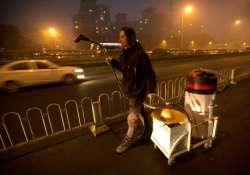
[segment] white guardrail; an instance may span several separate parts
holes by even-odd
[[[4,153],[20,147],[44,140],[45,140],[53,136],[60,135],[78,129],[89,128],[95,136],[100,132],[107,130],[107,125],[105,124],[109,121],[113,121],[116,119],[122,119],[126,114],[128,109],[127,100],[119,91],[115,91],[111,94],[103,93],[99,95],[98,101],[93,101],[92,98],[88,97],[83,98],[79,101],[73,99],[67,100],[63,106],[56,103],[49,104],[44,110],[38,107],[34,107],[27,109],[24,116],[15,112],[10,112],[6,113],[1,117],[0,126],[0,153]],[[158,82],[158,94],[165,99],[172,99],[180,97],[182,95],[185,88],[186,78],[182,77],[174,80],[170,80]],[[218,71],[221,76],[218,79],[219,83],[228,82],[230,81],[233,84],[242,79],[250,76],[250,69],[238,68],[237,69]]]

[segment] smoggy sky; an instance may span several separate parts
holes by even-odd
[[[48,26],[54,26],[59,28],[65,32],[69,32],[72,33],[72,26],[71,19],[73,15],[77,13],[80,5],[80,0],[1,0],[0,10],[1,12],[0,23],[16,24],[24,31],[32,32]],[[194,17],[202,23],[210,34],[217,37],[230,27],[230,24],[236,19],[249,19],[250,4],[250,0],[194,0],[189,2],[194,5],[195,9]],[[111,16],[118,12],[122,12],[127,13],[130,20],[138,19],[142,10],[151,6],[164,6],[167,0],[99,0],[98,2],[109,6],[111,10]]]

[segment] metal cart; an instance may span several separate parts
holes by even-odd
[[[214,110],[217,106],[215,103],[215,98],[216,94],[206,95],[202,95],[190,94],[189,92],[185,92],[185,104],[181,105],[171,102],[165,100],[156,94],[151,94],[149,97],[149,102],[144,105],[154,111],[150,114],[153,120],[153,131],[151,137],[151,139],[154,144],[154,148],[159,150],[167,157],[169,167],[175,162],[175,158],[180,155],[196,148],[202,146],[206,149],[211,149],[213,141],[216,137],[218,121],[218,117],[214,115]],[[196,110],[198,104],[199,110]]]

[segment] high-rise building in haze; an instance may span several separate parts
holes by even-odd
[[[121,12],[115,15],[114,21],[111,21],[110,12],[110,8],[104,5],[99,4],[97,0],[81,0],[80,8],[76,15],[73,18],[73,20],[75,35],[84,34],[93,39],[98,40],[102,42],[118,42],[118,33],[122,27],[127,26],[134,28],[137,34],[138,38],[146,48],[158,47],[162,41],[167,39],[174,30],[176,30],[176,16],[178,12],[176,10],[179,3],[184,1],[182,0],[168,0],[166,5],[158,7],[160,8],[151,7],[143,10],[140,18],[136,20],[132,21],[128,20],[126,13]],[[81,47],[85,44],[81,43]]]
[[[80,6],[80,8],[77,14],[73,17],[74,29],[76,35],[79,35],[80,33],[84,34],[93,39],[105,41],[110,39],[110,25],[111,21],[110,16],[110,9],[106,6],[101,4],[97,4],[97,0],[82,0]]]

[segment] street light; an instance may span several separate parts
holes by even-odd
[[[233,21],[232,20],[231,29],[231,35],[230,35],[232,39],[232,40],[236,41],[240,41],[238,40],[243,39],[243,34],[242,36],[243,32],[242,34],[243,30],[243,21],[241,19],[237,19]]]
[[[48,28],[48,34],[52,37],[54,38],[57,37],[58,33],[54,28]]]
[[[193,9],[194,8],[190,5],[187,5],[184,9],[184,13],[187,14],[188,14],[192,13]]]
[[[167,47],[167,41],[166,40],[162,40],[160,46],[162,47],[160,48],[166,49]]]
[[[46,32],[45,32],[48,37],[52,39],[55,50],[57,48],[57,44],[56,41],[58,37],[59,33],[58,32],[55,28],[51,27],[47,28]]]
[[[195,48],[195,42],[196,41],[192,40],[190,42],[190,48],[193,49]]]
[[[241,23],[241,20],[235,20],[234,24],[237,26]]]
[[[181,20],[181,48],[183,49],[184,34],[184,15],[188,15],[192,13],[193,11],[193,7],[191,5],[187,5],[184,9],[183,13],[182,11]]]
[[[212,48],[213,43],[214,42],[210,41],[208,43],[208,48],[212,49],[210,48]]]
[[[244,42],[242,44],[244,49],[245,47],[246,49],[247,44],[248,43]]]

